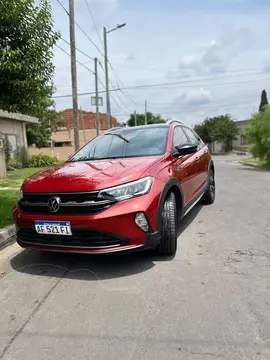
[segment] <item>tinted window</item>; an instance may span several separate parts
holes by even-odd
[[[99,159],[120,158],[127,157],[150,156],[155,156],[164,154],[166,150],[168,131],[168,127],[155,127],[151,128],[138,128],[122,130],[117,130],[105,135],[100,136],[96,138],[79,151],[70,161],[80,161],[91,159]]]
[[[182,128],[183,127],[178,126],[174,128],[173,141],[173,152],[175,148],[175,147],[183,145],[188,142],[188,140]]]
[[[199,136],[194,132],[190,129],[186,127],[184,129],[188,137],[192,143],[197,144],[199,145],[201,142],[201,140]]]

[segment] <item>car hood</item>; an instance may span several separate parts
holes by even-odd
[[[107,160],[103,160],[80,162],[68,162],[42,171],[26,179],[23,184],[22,189],[25,192],[49,192],[53,193],[58,192],[78,192],[98,190],[118,185],[136,180],[140,178],[146,170],[159,160],[161,157],[153,156],[155,157],[142,157]]]

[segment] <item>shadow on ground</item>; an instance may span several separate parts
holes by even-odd
[[[64,278],[93,281],[110,279],[130,276],[147,271],[156,266],[155,262],[161,262],[173,260],[174,256],[169,257],[159,256],[152,251],[139,252],[126,255],[90,255],[72,254],[45,252],[27,249],[18,254],[11,259],[10,263],[13,270],[20,273],[41,276]],[[202,206],[198,203],[187,215],[181,222],[178,232],[178,241],[181,242],[181,235],[185,230],[194,220],[201,210]]]

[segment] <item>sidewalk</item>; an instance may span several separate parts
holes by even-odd
[[[15,242],[15,235],[16,233],[15,226],[16,225],[12,224],[0,229],[0,251],[7,246]],[[0,192],[3,191],[18,191],[19,193],[20,188],[6,187],[0,187]]]
[[[19,192],[20,188],[5,187],[0,187],[0,191],[3,190],[11,190],[15,191],[18,190]]]
[[[0,251],[7,246],[15,242],[15,237],[16,231],[14,223],[13,225],[10,225],[2,229],[0,229]]]

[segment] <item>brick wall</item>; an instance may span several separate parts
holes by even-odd
[[[52,148],[40,148],[42,149],[34,148],[29,147],[29,152],[30,156],[35,155],[42,154],[44,155],[55,156],[61,161],[66,161],[71,154],[72,156],[75,152],[74,147],[70,146],[72,147],[59,147],[51,149]]]
[[[83,111],[79,111],[79,129],[83,131],[83,122],[84,120],[84,125],[85,129],[95,129],[96,127],[96,113],[92,112]],[[73,127],[73,109],[67,109],[63,111],[64,119],[65,122],[68,128],[72,129]],[[100,113],[99,118],[100,116],[100,126],[101,130],[105,130],[107,129],[107,125],[106,114]],[[113,127],[120,126],[115,118],[111,116],[112,121],[112,125]],[[82,118],[83,116],[83,121],[82,120],[81,116]]]

